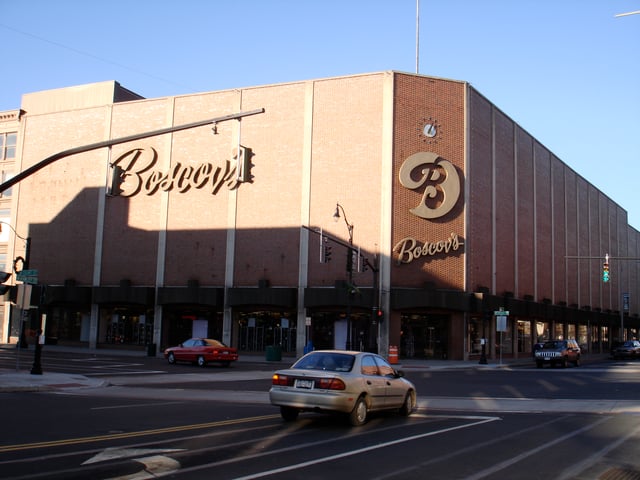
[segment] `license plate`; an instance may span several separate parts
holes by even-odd
[[[222,353],[221,351],[222,355],[227,355],[230,353],[227,351],[222,351]]]
[[[314,381],[312,380],[306,380],[296,379],[294,385],[295,388],[309,389],[313,389],[314,387]]]

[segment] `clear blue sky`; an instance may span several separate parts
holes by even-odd
[[[113,80],[147,98],[388,70],[416,72],[416,0],[5,0],[0,0],[0,36],[3,54],[0,111],[19,108],[24,93],[108,80]],[[616,14],[640,10],[640,0],[420,0],[419,65],[420,74],[467,81],[577,172],[629,212],[629,223],[640,230],[640,33],[640,14],[615,18]]]

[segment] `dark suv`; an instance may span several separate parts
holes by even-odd
[[[576,367],[580,365],[580,361],[581,349],[575,340],[552,340],[544,343],[535,353],[536,366],[541,369],[546,362],[552,367],[557,364],[565,368],[569,363],[573,363]]]

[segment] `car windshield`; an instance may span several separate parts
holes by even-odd
[[[209,339],[205,339],[205,342],[207,346],[218,347],[226,347],[226,345],[221,342],[217,340]]]
[[[291,367],[295,369],[316,370],[321,370],[341,372],[350,372],[353,366],[355,358],[353,355],[341,353],[323,352],[312,352],[302,358]]]
[[[561,341],[548,341],[544,343],[543,348],[546,349],[553,349],[562,348],[563,346],[563,342]]]

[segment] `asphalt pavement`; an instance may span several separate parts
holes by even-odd
[[[45,371],[41,374],[31,374],[32,364],[26,364],[19,370],[0,368],[0,392],[33,391],[43,391],[105,387],[112,384],[111,380],[83,376],[78,374],[70,374]],[[408,371],[438,369],[463,368],[507,368],[517,365],[532,364],[531,359],[522,359],[498,361],[489,360],[487,364],[482,365],[475,361],[437,360],[431,359],[402,359],[393,367]],[[93,354],[141,357],[147,353],[136,350],[116,350],[104,349],[92,350],[85,348],[54,346],[45,346],[42,350],[61,352],[88,353]],[[295,361],[295,357],[282,356],[280,360],[266,360],[265,355],[249,354],[242,354],[237,362],[253,364],[270,365],[275,369],[287,367]],[[7,350],[15,350],[16,345],[8,344],[0,344],[0,349]],[[28,348],[32,353],[34,348],[31,344]],[[176,376],[172,376],[173,381],[177,380]]]
[[[418,396],[418,408],[438,410],[511,412],[541,412],[618,413],[640,414],[640,401],[580,399],[459,397],[438,397]],[[75,391],[85,389],[100,389],[102,395],[121,395],[126,388],[126,395],[144,396],[157,391],[157,386],[151,390],[151,384],[161,384],[167,381],[166,375],[146,375],[136,379],[137,389],[127,389],[126,384],[131,381],[131,377],[123,378],[116,377],[98,378],[81,375],[45,371],[41,374],[32,374],[30,366],[22,370],[0,369],[0,392],[16,392]],[[533,367],[533,360],[521,359],[488,360],[488,364],[480,364],[476,361],[468,361],[421,359],[401,359],[394,367],[410,372],[453,369],[507,369]],[[163,398],[180,398],[227,401],[246,403],[269,403],[268,392],[258,392],[223,390],[189,391],[187,398],[183,390],[163,390]],[[238,362],[273,366],[273,370],[291,365],[294,358],[284,357],[280,360],[267,360],[261,355],[242,355]],[[256,368],[255,372],[245,370],[236,372],[232,369],[218,377],[222,380],[233,381],[248,379],[269,378],[271,372]],[[199,374],[185,375],[171,375],[169,379],[176,384],[182,377],[185,382],[200,381]],[[602,355],[585,355],[582,364],[592,363],[607,357]],[[123,355],[123,351],[112,351],[100,349],[99,354]],[[144,356],[140,351],[127,353],[131,356]],[[0,345],[0,348],[15,348],[15,345]],[[148,384],[147,389],[139,384]]]

